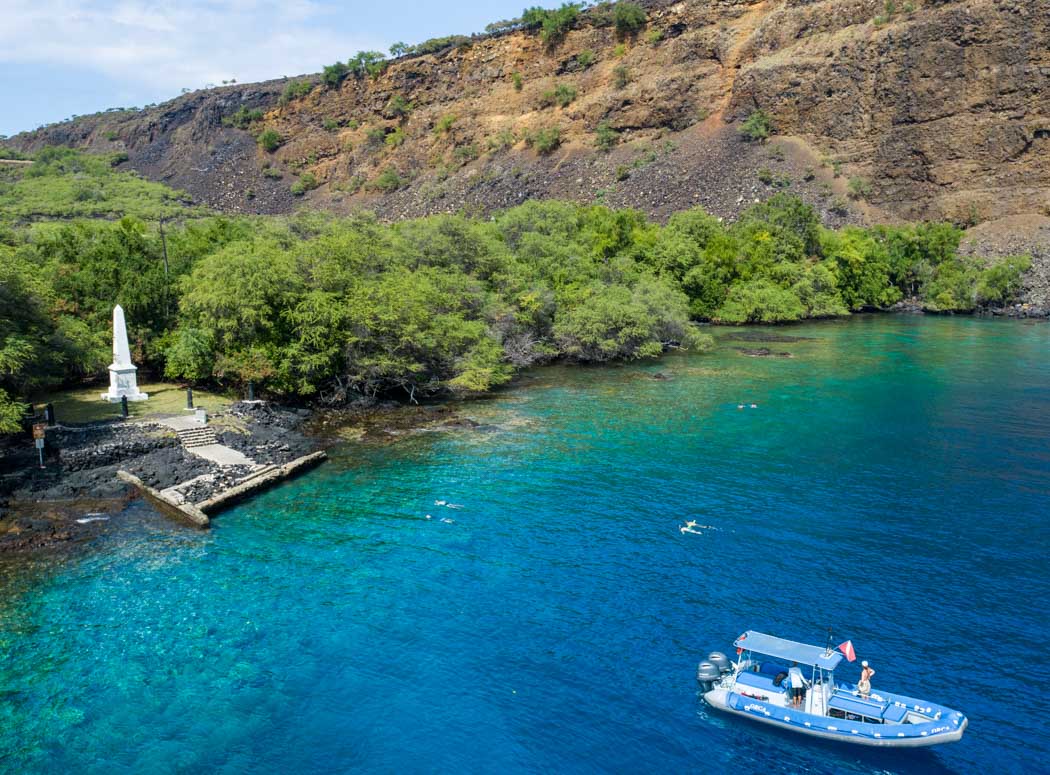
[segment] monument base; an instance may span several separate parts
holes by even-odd
[[[113,403],[119,403],[124,397],[130,402],[144,401],[148,400],[148,394],[139,391],[137,386],[136,367],[132,365],[124,365],[112,364],[109,369],[110,375],[110,387],[108,392],[100,395],[101,399]]]
[[[145,393],[138,392],[133,394],[127,393],[124,396],[120,395],[115,396],[108,393],[100,394],[101,399],[113,403],[121,403],[122,397],[126,397],[129,402],[146,401],[149,396]]]

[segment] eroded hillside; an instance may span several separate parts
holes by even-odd
[[[290,80],[194,92],[149,110],[87,117],[13,138],[24,151],[54,143],[129,154],[127,165],[226,211],[271,213],[291,211],[304,201],[340,212],[365,206],[390,219],[439,211],[487,211],[541,196],[635,206],[659,218],[696,203],[724,216],[786,187],[816,204],[830,222],[854,218],[944,218],[969,224],[1008,216],[1047,214],[1050,198],[1050,0],[694,0],[646,3],[647,23],[634,34],[619,34],[605,8],[589,10],[553,45],[527,29],[480,37],[432,54],[393,59],[378,77],[348,77],[336,88],[325,87],[317,76],[292,79],[318,84],[302,97],[281,101]],[[745,141],[737,129],[757,109],[771,115],[777,134],[766,144]],[[267,129],[280,139],[271,153],[256,140]]]

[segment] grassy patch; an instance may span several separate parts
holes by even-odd
[[[100,395],[108,389],[108,383],[100,383],[91,387],[57,391],[41,394],[34,399],[34,406],[42,413],[45,403],[54,404],[57,421],[61,424],[95,422],[115,419],[121,416],[121,403],[111,403],[101,400]],[[140,390],[148,394],[149,400],[142,402],[129,402],[129,416],[138,419],[167,414],[190,414],[185,410],[186,396],[184,387],[172,383],[161,382],[139,384]],[[194,389],[194,406],[206,408],[210,414],[226,410],[235,399],[203,390]]]
[[[206,210],[192,205],[189,195],[141,178],[136,173],[113,170],[113,157],[91,155],[64,148],[53,147],[42,150],[33,164],[7,171],[4,183],[0,184],[0,220],[83,217],[116,217],[131,215],[146,219],[165,217],[204,215]]]

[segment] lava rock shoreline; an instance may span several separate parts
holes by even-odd
[[[237,467],[224,468],[183,449],[174,431],[150,421],[116,421],[76,426],[57,426],[48,430],[44,466],[41,470],[33,443],[23,437],[5,440],[0,447],[0,553],[31,550],[90,538],[105,530],[113,515],[121,512],[135,495],[131,487],[117,478],[117,470],[125,469],[153,488],[162,489],[209,474],[193,487],[192,497],[201,501],[231,486],[248,472]],[[220,442],[263,464],[283,464],[322,448],[316,439],[307,434],[306,426],[313,414],[308,410],[281,407],[268,402],[241,401],[212,419]]]

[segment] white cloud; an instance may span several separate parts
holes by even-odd
[[[195,0],[160,3],[141,0],[0,0],[0,63],[43,63],[97,71],[119,81],[177,94],[181,87],[194,88],[232,78],[246,82],[319,71],[324,64],[347,59],[358,50],[384,48],[380,42],[365,36],[345,35],[338,32],[334,11],[310,0],[259,0]]]

